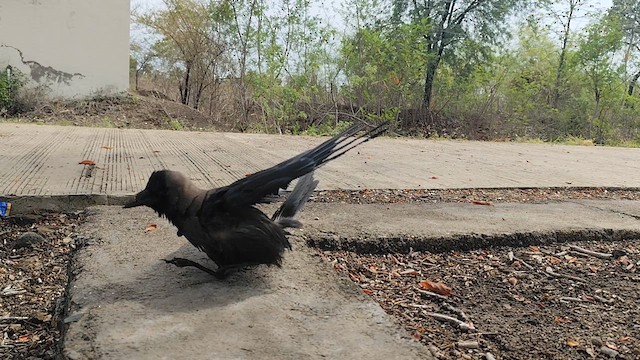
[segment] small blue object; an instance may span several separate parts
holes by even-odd
[[[11,207],[11,203],[9,202],[0,201],[0,215],[1,217],[5,217],[10,215]]]

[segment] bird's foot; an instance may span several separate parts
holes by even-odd
[[[224,279],[229,275],[224,272],[225,271],[221,272],[219,268],[217,271],[212,270],[206,267],[191,260],[182,258],[174,258],[170,260],[162,259],[167,263],[172,264],[180,268],[185,267],[194,267],[214,276],[219,279]]]
[[[162,259],[167,263],[172,264],[180,268],[185,267],[194,267],[199,269],[221,280],[227,278],[232,272],[243,270],[247,268],[259,265],[259,263],[243,263],[231,265],[220,267],[215,271],[208,268],[200,264],[188,259],[180,258],[174,258],[170,260]]]
[[[176,266],[181,268],[184,267],[190,267],[188,266],[198,267],[195,265],[200,265],[192,261],[187,259],[181,258],[174,258],[170,260],[162,259],[167,263],[172,264]]]

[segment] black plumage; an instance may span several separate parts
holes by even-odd
[[[261,264],[280,266],[284,250],[291,247],[284,229],[302,226],[294,217],[302,208],[319,182],[313,178],[314,170],[359,145],[382,134],[386,129],[386,123],[373,128],[363,124],[356,124],[314,148],[272,167],[253,174],[226,186],[206,191],[199,188],[180,172],[168,170],[153,171],[144,190],[135,195],[135,199],[124,207],[148,206],[177,226],[179,236],[185,236],[194,246],[203,251],[219,266],[216,272],[190,260],[178,258],[166,261],[180,267],[193,266],[223,279],[234,269]],[[288,197],[271,218],[254,206],[259,203],[267,202],[281,189],[286,189],[290,182],[299,178],[298,182]]]

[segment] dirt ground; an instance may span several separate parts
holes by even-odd
[[[54,359],[59,352],[59,342],[61,337],[60,324],[64,311],[64,296],[69,279],[68,274],[70,258],[75,249],[80,246],[79,239],[74,236],[74,231],[85,216],[83,212],[57,213],[0,218],[0,272],[0,329],[2,336],[0,343],[0,359]]]
[[[63,100],[53,101],[37,105],[34,110],[22,114],[17,118],[13,118],[12,121],[73,126],[106,127],[145,129],[189,130],[202,131],[233,131],[234,125],[219,120],[213,119],[200,112],[182,104],[166,99],[158,93],[146,92],[117,97],[105,97],[97,96],[89,99],[77,100]]]
[[[363,292],[378,301],[386,312],[396,317],[415,338],[425,344],[441,359],[579,359],[602,358],[637,359],[640,353],[640,240],[615,243],[581,243],[522,248],[503,248],[468,252],[430,253],[412,252],[408,254],[361,255],[350,252],[323,252],[323,256],[340,273],[344,274],[361,287]]]

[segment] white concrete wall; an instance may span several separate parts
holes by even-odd
[[[15,67],[25,73],[32,80],[31,85],[45,84],[49,87],[51,96],[76,97],[89,96],[98,93],[117,93],[126,91],[128,87],[129,67],[129,0],[0,0],[0,70],[4,71],[7,64]]]

